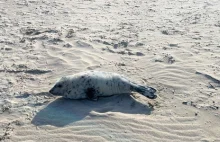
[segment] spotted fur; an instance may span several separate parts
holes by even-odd
[[[75,99],[84,99],[86,98],[92,100],[97,100],[98,97],[103,96],[110,96],[116,94],[121,94],[130,93],[133,91],[137,92],[151,99],[155,99],[156,97],[155,93],[156,91],[154,88],[142,86],[134,83],[130,81],[125,77],[121,75],[115,73],[96,71],[85,71],[87,72],[83,72],[75,74],[71,76],[62,77],[54,86],[49,92],[54,95],[58,96],[62,96],[66,98]]]

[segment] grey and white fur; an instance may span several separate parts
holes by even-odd
[[[57,96],[62,96],[66,98],[75,99],[85,99],[96,100],[101,96],[109,96],[117,94],[122,94],[134,92],[137,92],[151,99],[155,99],[158,95],[155,95],[156,90],[154,88],[146,86],[139,85],[130,81],[130,80],[123,76],[115,73],[98,71],[86,71],[69,76],[63,77],[58,81],[56,83],[53,87],[49,92],[54,95]]]

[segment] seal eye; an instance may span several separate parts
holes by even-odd
[[[56,86],[59,88],[62,88],[62,85],[60,84]]]

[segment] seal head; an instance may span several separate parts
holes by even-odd
[[[62,93],[66,91],[66,89],[67,89],[65,84],[67,84],[68,79],[67,81],[65,77],[63,77],[58,81],[57,82],[52,88],[53,89],[50,89],[49,93],[53,94],[55,96],[63,96],[64,94]]]

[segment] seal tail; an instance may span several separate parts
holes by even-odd
[[[156,89],[155,89],[151,87],[139,85],[135,85],[133,88],[133,91],[137,92],[145,96],[150,99],[156,99],[157,97],[158,96],[154,93],[156,93]]]

